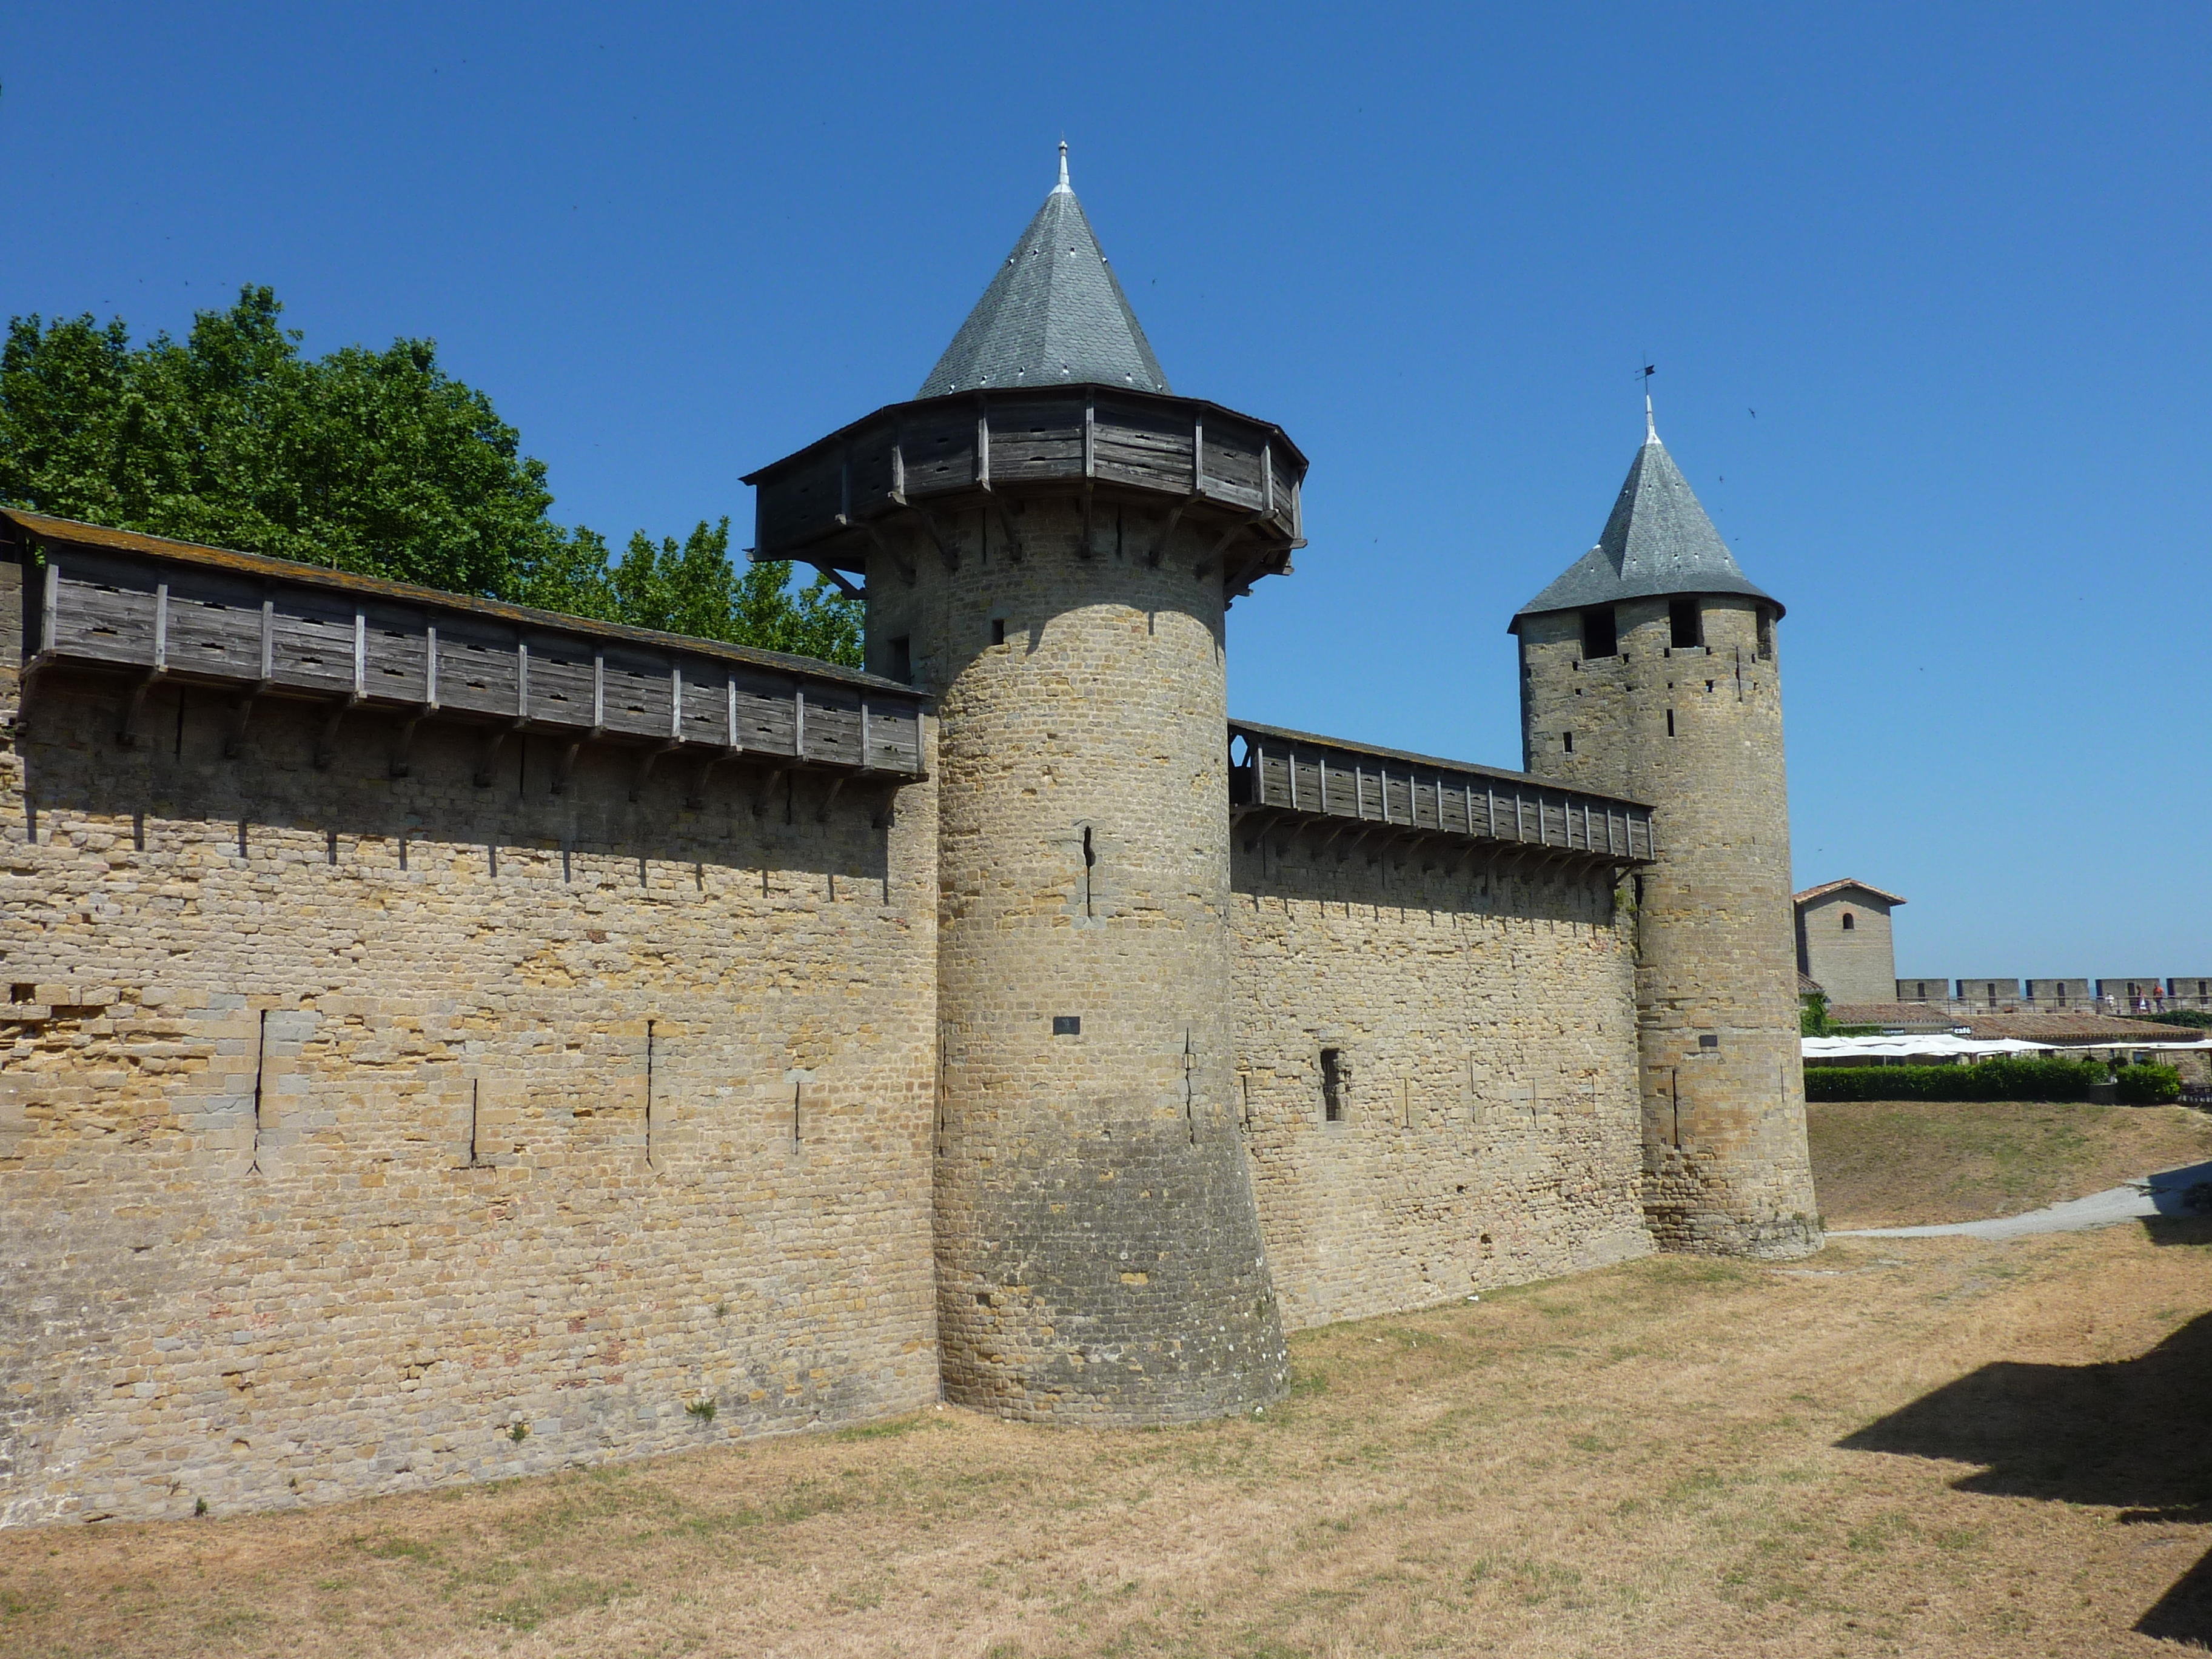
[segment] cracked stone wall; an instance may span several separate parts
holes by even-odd
[[[725,768],[692,811],[685,777],[658,774],[633,804],[627,757],[586,749],[567,793],[553,794],[550,745],[509,738],[490,788],[472,787],[477,742],[458,726],[419,730],[410,776],[388,776],[389,729],[372,716],[349,716],[329,771],[311,765],[319,719],[303,705],[257,707],[240,757],[222,753],[231,702],[208,690],[155,688],[140,747],[118,746],[119,680],[42,679],[0,767],[0,1522],[168,1516],[319,1500],[647,1455],[730,1437],[881,1418],[937,1397],[930,1211],[936,893],[932,787],[908,787],[888,830],[871,822],[880,800],[848,793],[817,819],[824,785]]]

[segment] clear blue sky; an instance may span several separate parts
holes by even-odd
[[[0,307],[177,330],[248,282],[274,284],[311,351],[427,334],[550,465],[560,517],[620,536],[752,510],[738,475],[916,387],[1048,188],[1064,131],[1078,190],[1176,387],[1279,421],[1310,455],[1307,550],[1231,613],[1231,706],[1245,716],[1494,763],[1519,764],[1511,612],[1595,539],[1641,434],[1633,369],[1650,355],[1662,434],[1750,574],[1790,606],[1781,635],[1799,882],[1853,875],[1898,891],[1900,971],[2045,975],[2212,972],[2207,457],[2212,454],[2211,10],[2173,7],[983,7],[123,6],[19,1],[0,15]]]

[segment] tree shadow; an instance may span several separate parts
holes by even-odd
[[[2148,1352],[2130,1360],[2078,1366],[2002,1362],[1981,1367],[1842,1439],[1839,1447],[1983,1465],[1982,1471],[1953,1483],[1960,1491],[2121,1508],[2121,1522],[2212,1523],[2212,1313],[2184,1326]],[[2207,1554],[2135,1626],[2139,1633],[2212,1646],[2212,1554]],[[2204,1222],[2192,1218],[2171,1224],[2203,1229]]]

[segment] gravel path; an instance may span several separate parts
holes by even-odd
[[[2124,1221],[2163,1216],[2179,1218],[2212,1212],[2212,1162],[2163,1171],[2094,1194],[2015,1216],[1957,1224],[1832,1231],[1830,1237],[1968,1237],[1990,1240],[2004,1240],[2032,1235],[2101,1228]]]

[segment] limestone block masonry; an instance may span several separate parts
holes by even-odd
[[[937,831],[931,787],[908,787],[888,829],[850,795],[817,820],[826,785],[794,774],[763,804],[757,776],[731,768],[696,810],[665,772],[634,803],[622,752],[585,750],[565,794],[552,794],[553,744],[512,738],[489,787],[475,787],[469,728],[424,726],[409,778],[389,777],[386,721],[352,715],[326,770],[312,764],[322,713],[304,703],[258,708],[240,757],[224,757],[233,700],[201,686],[155,687],[137,749],[115,742],[126,680],[44,675],[19,730],[10,637],[0,763],[0,1185],[1,1524],[230,1512],[547,1470],[912,1410],[938,1397],[930,1237]]]
[[[1018,559],[979,514],[952,524],[951,560],[920,546],[902,569],[888,558],[869,564],[870,641],[905,640],[917,682],[939,696],[940,799],[936,1249],[945,1388],[950,1399],[1016,1419],[1146,1424],[1218,1416],[1275,1401],[1288,1387],[1287,1358],[1238,1128],[1229,971],[1226,719],[1220,574],[1194,574],[1206,545],[1186,529],[1153,563],[1133,537],[1084,536],[1084,514],[1073,499],[1031,495],[1013,515]]]
[[[1271,1264],[1289,1322],[1298,1328],[1430,1304],[1495,1285],[1570,1273],[1650,1253],[1642,1211],[1634,963],[1607,880],[1556,866],[1511,874],[1448,866],[1433,850],[1399,842],[1347,852],[1322,833],[1278,826],[1241,833],[1236,843],[1233,912],[1241,1103]],[[1338,1116],[1331,1121],[1321,1055],[1334,1054]]]
[[[1525,763],[1530,772],[1652,802],[1661,860],[1632,885],[1637,943],[1646,1209],[1653,1235],[1668,1248],[1765,1255],[1802,1255],[1817,1247],[1820,1234],[1804,1129],[1780,690],[1771,604],[1727,593],[1698,598],[1703,644],[1674,646],[1667,597],[1632,599],[1614,606],[1618,651],[1585,658],[1579,617],[1567,611],[1520,619]]]

